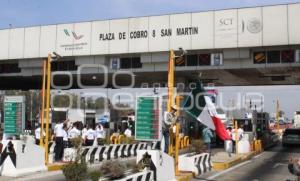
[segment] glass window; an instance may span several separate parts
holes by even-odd
[[[280,63],[280,51],[268,51],[267,54],[267,62],[270,63]]]
[[[187,55],[187,66],[197,66],[198,64],[198,59],[197,61],[198,58],[196,54],[194,55]]]
[[[199,54],[198,58],[199,60],[199,66],[209,66],[210,64],[211,59],[209,58],[211,58],[210,54]]]
[[[54,71],[58,71],[73,70],[77,70],[77,65],[75,64],[75,60],[71,60],[65,61],[67,60],[63,61],[59,60],[60,61],[53,61],[51,64],[51,70]]]
[[[260,52],[254,52],[253,61],[254,64],[262,64],[266,63],[266,52],[262,51]]]
[[[123,69],[130,69],[131,67],[131,58],[121,58],[120,61],[120,68]]]
[[[17,63],[12,63],[8,64],[0,64],[0,73],[17,73],[21,72],[21,69],[19,68]]]
[[[142,68],[142,65],[140,57],[133,57],[132,60],[132,68]]]
[[[290,63],[295,62],[295,51],[293,50],[285,50],[281,51],[281,61],[284,63]]]

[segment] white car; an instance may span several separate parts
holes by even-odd
[[[290,128],[286,129],[282,137],[282,145],[285,147],[291,145],[299,145],[300,147],[300,129],[294,128]]]

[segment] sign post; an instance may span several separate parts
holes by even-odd
[[[23,96],[5,96],[4,99],[4,133],[8,135],[20,135],[25,128],[25,97]]]
[[[152,141],[157,141],[161,140],[162,136],[162,122],[161,103],[161,99],[157,96],[142,96],[137,98],[136,103],[136,111],[135,132],[135,140]]]

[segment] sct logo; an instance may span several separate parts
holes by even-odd
[[[84,35],[79,35],[79,36],[73,31],[72,30],[72,34],[74,38],[74,39],[78,40],[84,37]],[[70,34],[68,30],[66,29],[64,29],[64,32],[66,36],[70,36]]]
[[[233,23],[233,18],[223,18],[219,20],[219,22],[221,26],[226,25],[232,25]]]

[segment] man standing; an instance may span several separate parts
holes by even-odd
[[[41,134],[41,129],[39,124],[38,126],[35,130],[35,142],[38,146],[40,144]],[[45,136],[45,132],[43,132],[43,136]]]
[[[124,133],[126,137],[131,137],[132,135],[131,126],[128,126]]]
[[[164,139],[165,140],[165,144],[164,149],[165,153],[168,153],[169,143],[170,139],[169,141],[169,131],[172,125],[173,126],[175,124],[177,119],[176,112],[178,109],[176,105],[173,105],[171,108],[171,112],[167,112],[167,113],[163,122],[162,127]]]
[[[65,130],[63,129],[64,127],[64,123],[66,126],[69,120],[68,119],[63,122],[61,122],[55,125],[54,131],[55,139],[55,146],[54,150],[55,154],[55,161],[61,161],[63,154],[64,144],[63,139]]]
[[[85,144],[87,146],[93,146],[94,141],[96,137],[96,133],[94,129],[93,130],[92,126],[89,126],[89,128],[86,133]]]
[[[96,127],[95,133],[96,132],[97,141],[98,145],[102,145],[103,144],[106,137],[105,135],[105,131],[103,126],[99,123]]]
[[[202,132],[202,136],[204,141],[204,143],[206,146],[208,152],[211,153],[211,140],[213,137],[212,131],[207,127],[205,127]]]

